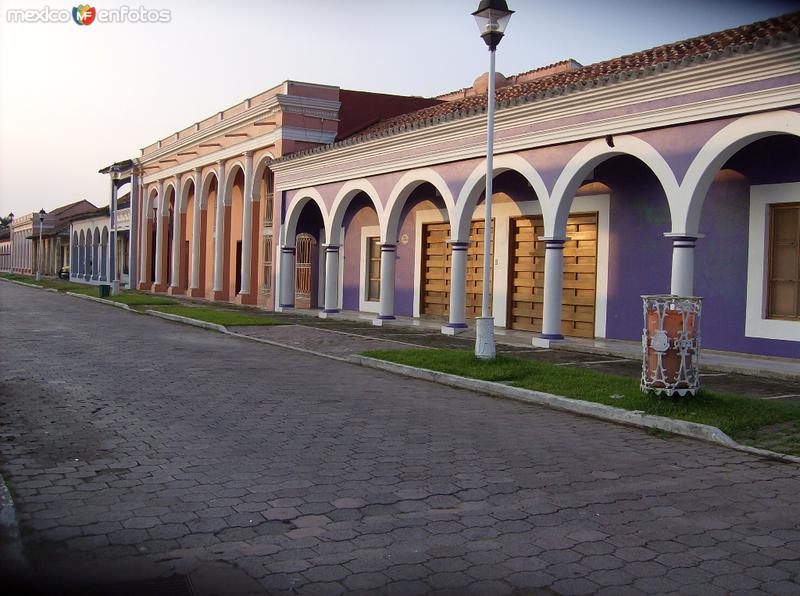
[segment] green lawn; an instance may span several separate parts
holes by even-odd
[[[402,364],[483,380],[501,382],[514,386],[608,405],[628,410],[639,410],[646,413],[706,424],[718,427],[737,441],[800,456],[800,406],[734,395],[720,394],[704,391],[694,398],[662,399],[642,394],[638,380],[579,368],[558,366],[548,363],[500,355],[493,361],[478,360],[471,352],[460,350],[411,349],[407,350],[386,350],[366,352],[366,356]]]
[[[108,300],[133,306],[142,305],[172,305],[177,304],[177,301],[171,298],[133,291],[123,291],[116,296],[110,296],[103,298]],[[79,288],[71,290],[72,292],[94,297],[100,297],[98,286],[83,286]]]
[[[154,308],[153,310],[226,326],[280,325],[286,324],[284,322],[264,316],[244,313],[225,309],[209,307],[201,307],[177,305],[175,306],[166,306]]]
[[[0,273],[0,277],[11,280],[23,282],[42,287],[56,289],[60,291],[72,291],[78,289],[82,289],[88,287],[84,284],[79,284],[60,279],[48,278],[43,278],[37,282],[34,276],[21,275],[10,273]]]

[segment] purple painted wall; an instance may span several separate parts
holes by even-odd
[[[706,237],[699,240],[695,252],[695,293],[704,298],[702,320],[702,343],[706,348],[800,358],[800,346],[795,342],[746,337],[744,330],[746,306],[750,184],[764,184],[800,181],[796,156],[800,155],[800,139],[785,137],[772,137],[754,143],[739,152],[727,163],[710,188],[703,207],[700,229]]]
[[[359,294],[362,283],[360,268],[361,254],[363,249],[361,241],[361,231],[364,226],[379,226],[377,214],[371,201],[362,194],[352,200],[346,212],[344,220],[345,238],[343,249],[343,309],[350,310],[359,310]]]
[[[620,156],[604,162],[595,171],[596,179],[611,187],[610,213],[608,291],[606,334],[608,338],[637,340],[641,338],[643,324],[641,294],[669,293],[671,265],[671,243],[662,235],[670,230],[670,216],[666,197],[657,179],[644,164],[632,157]]]

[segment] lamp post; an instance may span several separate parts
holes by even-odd
[[[10,243],[10,262],[8,267],[9,271],[13,273],[14,269],[14,243],[12,224],[13,224],[14,216],[13,212],[10,212],[7,217]]]
[[[502,38],[513,11],[509,10],[505,0],[481,0],[478,9],[473,13],[483,38],[489,49],[490,63],[488,78],[487,109],[487,161],[485,201],[485,236],[484,240],[482,306],[481,317],[476,319],[476,334],[475,355],[482,359],[494,359],[496,355],[493,318],[490,314],[490,306],[489,279],[491,263],[490,253],[491,243],[493,159],[494,114],[495,106],[495,51]]]
[[[46,213],[42,208],[39,213],[39,240],[37,254],[37,260],[36,279],[37,281],[41,279],[41,264],[42,242],[42,231],[43,221],[45,217]]]

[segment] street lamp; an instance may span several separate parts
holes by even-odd
[[[41,279],[41,264],[42,242],[42,231],[43,221],[45,217],[46,213],[44,209],[41,209],[39,213],[39,240],[37,254],[37,262],[36,279],[37,281]]]
[[[487,160],[485,202],[485,230],[483,264],[482,312],[480,317],[476,319],[476,333],[475,356],[481,359],[494,359],[496,354],[494,335],[494,322],[490,312],[489,278],[491,263],[490,255],[491,241],[493,161],[493,150],[495,95],[495,51],[503,36],[513,11],[509,10],[505,0],[481,0],[478,9],[473,13],[483,38],[489,49],[490,63],[488,78],[487,109]]]

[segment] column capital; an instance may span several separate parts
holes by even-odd
[[[449,241],[450,248],[454,251],[467,251],[469,244],[469,242],[453,241]]]
[[[252,150],[247,150],[241,153],[241,155],[245,157],[252,157],[254,153],[254,151]]]
[[[323,245],[328,252],[338,252],[340,248],[340,245],[334,244],[323,244]]]
[[[295,254],[296,250],[294,246],[282,246],[281,249],[282,254]]]
[[[395,252],[396,250],[396,244],[394,243],[382,243],[384,244],[380,244],[381,250],[381,252]]]
[[[195,175],[200,176],[202,173],[203,167],[201,166],[196,166],[193,170],[195,174]]]

